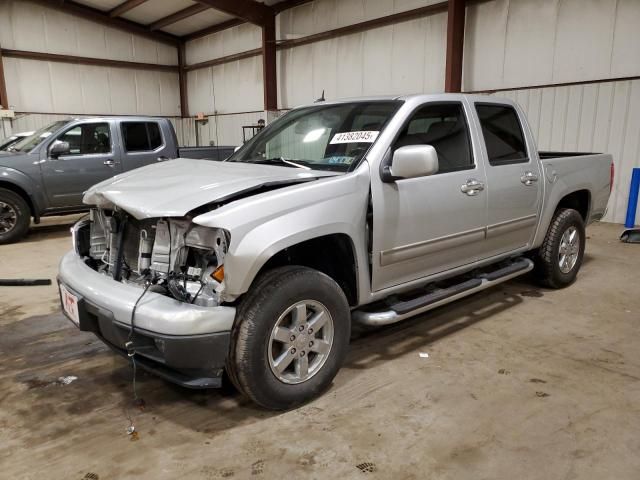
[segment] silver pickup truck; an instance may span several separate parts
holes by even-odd
[[[60,262],[59,284],[64,312],[81,330],[93,332],[116,351],[133,357],[141,366],[185,387],[203,388],[220,386],[224,371],[240,391],[265,408],[287,409],[316,397],[327,388],[345,360],[352,322],[375,326],[397,322],[531,271],[545,287],[562,288],[574,282],[583,258],[586,225],[604,216],[613,174],[611,155],[539,152],[522,111],[515,103],[493,97],[444,94],[360,99],[318,103],[295,109],[271,124],[223,163],[184,159],[145,167],[96,185],[83,198],[92,207],[90,218],[74,226],[74,248]]]
[[[152,117],[89,117],[57,121],[27,135],[13,137],[0,145],[0,244],[12,243],[23,237],[29,228],[31,217],[37,224],[42,216],[74,213],[88,209],[82,202],[83,193],[94,184],[118,174],[143,166],[181,156],[192,158],[224,159],[233,152],[233,147],[178,147],[176,135],[172,125],[168,119]]]

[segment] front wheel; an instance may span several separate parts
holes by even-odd
[[[238,311],[238,319],[234,329],[232,348],[228,364],[229,375],[238,388],[254,401],[265,408],[280,410],[294,407],[315,398],[328,387],[340,368],[346,355],[350,336],[350,312],[348,303],[343,292],[333,279],[322,273],[305,267],[289,266],[273,270],[258,279],[244,299]]]
[[[555,214],[543,242],[534,259],[536,268],[535,273],[538,280],[543,286],[556,289],[565,287],[573,283],[581,266],[585,248],[585,229],[583,219],[579,212],[573,209],[559,209]]]
[[[28,205],[22,197],[13,191],[2,188],[0,188],[0,244],[6,244],[15,242],[25,236],[29,228],[31,215]]]

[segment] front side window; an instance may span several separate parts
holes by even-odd
[[[295,110],[278,119],[250,140],[235,154],[226,161],[280,165],[286,167],[295,167],[346,172],[355,167],[364,156],[402,103],[398,101],[371,101],[312,106]]]
[[[109,127],[109,123],[89,123],[75,126],[58,137],[56,141],[68,142],[70,149],[68,156],[79,155],[111,153],[111,140]]]
[[[528,159],[523,132],[516,112],[511,106],[490,104],[475,104],[484,137],[490,165],[495,166],[518,163],[527,163]]]
[[[432,145],[438,154],[438,174],[475,168],[472,155],[466,118],[461,103],[436,103],[426,105],[417,110],[399,136],[394,145],[394,150],[401,147],[411,145]]]
[[[152,151],[163,145],[162,137],[158,123],[154,122],[122,122],[122,132],[126,151],[131,152]]]

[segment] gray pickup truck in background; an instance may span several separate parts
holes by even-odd
[[[441,94],[322,102],[292,110],[263,130],[224,162],[178,160],[141,168],[89,188],[83,200],[92,207],[89,219],[73,226],[74,249],[62,258],[58,277],[63,310],[79,329],[95,333],[116,351],[133,358],[136,364],[191,389],[220,386],[224,370],[240,391],[265,408],[286,409],[314,398],[330,385],[346,357],[352,321],[373,327],[398,322],[529,272],[547,288],[563,288],[575,281],[585,249],[585,226],[604,216],[613,180],[612,156],[604,154],[539,152],[522,110],[513,102],[488,96]]]
[[[168,119],[149,117],[95,117],[58,121],[14,142],[4,150],[0,150],[0,244],[15,242],[26,234],[32,217],[37,224],[42,216],[57,215],[88,210],[82,202],[82,195],[90,186],[120,173],[161,161],[183,157],[221,160],[233,154],[233,147],[178,147],[176,135],[172,125]]]

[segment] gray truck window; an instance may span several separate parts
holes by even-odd
[[[455,103],[436,103],[427,105],[417,110],[402,131],[395,144],[394,149],[410,145],[430,145],[434,147],[438,155],[439,165],[438,174],[475,168],[470,146],[469,133],[465,115],[461,103]]]
[[[70,150],[68,156],[107,153],[111,153],[111,137],[108,123],[89,123],[76,126],[68,130],[58,137],[55,141],[69,142]]]
[[[484,137],[490,165],[495,166],[528,162],[528,158],[522,129],[516,112],[511,106],[490,104],[475,104]]]
[[[121,126],[126,151],[130,152],[151,151],[156,149],[162,145],[162,137],[159,126],[156,122],[123,122]]]

